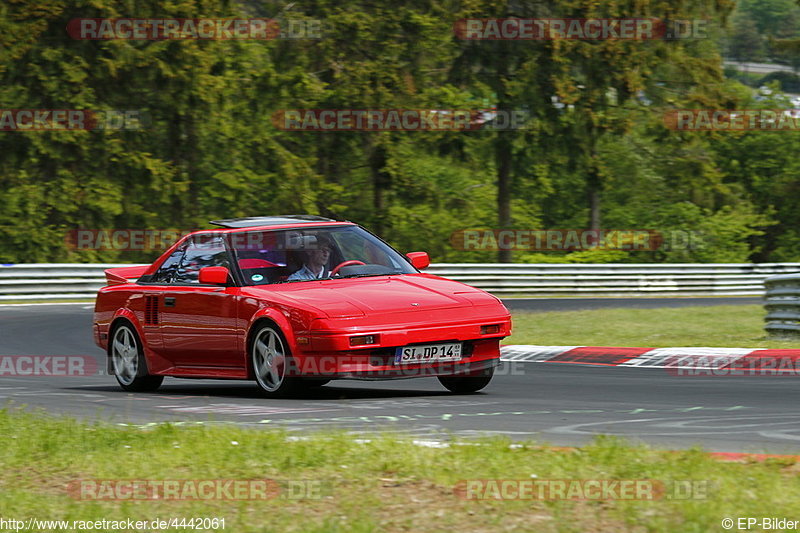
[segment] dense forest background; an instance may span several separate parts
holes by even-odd
[[[76,228],[203,228],[211,219],[286,213],[310,213],[357,221],[404,251],[427,250],[435,261],[705,262],[800,261],[800,132],[692,132],[668,130],[662,117],[671,109],[771,109],[793,107],[782,91],[800,93],[800,80],[791,72],[761,76],[723,67],[723,58],[800,66],[800,8],[791,0],[628,1],[414,0],[390,2],[323,0],[289,3],[223,0],[3,0],[0,4],[0,109],[141,109],[151,118],[147,129],[133,131],[0,132],[0,262],[55,262],[138,261],[154,257],[155,252],[69,249],[64,236]],[[282,109],[522,109],[531,117],[526,129],[428,132],[295,132],[276,129],[271,116]],[[71,39],[65,27],[77,17],[117,18],[271,17],[283,21],[321,21],[320,37],[257,41],[96,41]],[[577,40],[473,41],[457,38],[453,23],[461,18],[526,17],[612,18],[633,17],[708,21],[705,35],[682,39],[581,41]],[[647,252],[592,250],[568,253],[465,251],[452,247],[449,235],[463,228],[628,228],[694,232],[698,245]]]

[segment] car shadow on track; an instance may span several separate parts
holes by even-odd
[[[331,384],[307,390],[287,398],[273,400],[320,400],[375,399],[453,396],[453,394],[445,390],[406,389],[369,387],[344,387]],[[172,382],[166,383],[155,392],[141,393],[132,393],[136,396],[170,399],[187,398],[191,397],[213,399],[246,399],[263,400],[272,399],[264,397],[257,386],[245,383],[235,385],[225,384],[184,384]],[[113,384],[99,386],[61,387],[62,390],[107,393],[116,393],[123,396],[133,394],[124,391]]]

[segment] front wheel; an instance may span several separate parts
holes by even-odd
[[[132,326],[124,324],[117,327],[114,332],[111,345],[111,358],[115,376],[122,389],[131,392],[143,392],[154,391],[159,388],[163,381],[163,376],[156,376],[148,375],[146,362],[139,338]]]
[[[494,371],[494,367],[489,368],[471,375],[461,376],[439,376],[438,378],[441,384],[450,391],[457,394],[468,394],[476,392],[486,387],[490,382],[493,376]]]
[[[280,331],[271,325],[264,325],[259,327],[254,336],[251,348],[252,364],[256,380],[264,395],[270,397],[284,397],[300,391],[302,384],[302,378],[293,375],[293,360]]]

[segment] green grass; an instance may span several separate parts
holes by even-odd
[[[503,341],[507,344],[566,345],[653,347],[673,347],[690,346],[758,348],[800,348],[800,341],[775,340],[767,339],[763,328],[765,312],[763,306],[753,305],[719,306],[648,309],[611,309],[561,312],[513,312],[513,335]]]
[[[695,532],[718,531],[721,518],[732,516],[794,516],[800,496],[796,464],[790,460],[746,464],[718,462],[700,450],[669,452],[628,445],[614,438],[601,438],[576,452],[542,448],[533,443],[512,446],[506,439],[483,440],[439,449],[422,447],[388,437],[378,437],[367,443],[357,443],[344,434],[326,434],[299,441],[286,440],[286,433],[227,427],[180,427],[161,425],[145,430],[112,426],[100,423],[90,425],[65,418],[52,418],[16,410],[0,410],[0,466],[0,517],[77,520],[140,519],[199,516],[225,518],[225,530],[240,533],[271,531],[344,532],[523,531],[556,532],[590,531]],[[326,487],[321,498],[298,500],[276,499],[261,501],[78,501],[67,493],[67,484],[80,480],[145,479],[258,479],[289,480],[317,480]],[[664,482],[670,496],[678,480],[691,480],[706,491],[694,498],[645,501],[617,500],[597,501],[465,500],[454,495],[454,486],[463,479],[533,479],[646,479]]]

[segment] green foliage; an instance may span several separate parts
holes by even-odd
[[[759,61],[765,58],[766,49],[765,38],[758,30],[751,19],[747,15],[740,12],[734,18],[733,29],[727,43],[727,51],[729,56],[737,60],[744,62]]]
[[[434,261],[494,262],[495,251],[458,251],[449,241],[454,231],[477,228],[580,229],[599,224],[608,229],[650,229],[674,236],[694,232],[693,245],[665,246],[657,251],[587,250],[569,253],[516,252],[515,261],[603,262],[796,260],[799,256],[800,173],[796,135],[759,132],[712,134],[671,131],[664,126],[663,113],[676,108],[786,107],[787,100],[754,101],[747,88],[723,77],[717,39],[572,41],[468,41],[453,37],[453,21],[468,17],[630,17],[629,3],[564,0],[549,5],[519,2],[424,0],[385,4],[355,0],[292,4],[281,18],[322,21],[322,38],[263,41],[84,41],[71,39],[63,29],[73,17],[271,17],[285,8],[282,4],[219,0],[129,3],[118,0],[8,0],[0,6],[0,109],[136,109],[150,117],[147,129],[136,131],[0,132],[0,262],[63,261],[142,261],[152,259],[158,251],[70,250],[65,234],[77,228],[198,229],[214,218],[297,212],[344,218],[364,224],[404,251],[429,250]],[[288,109],[485,109],[491,107],[527,111],[527,128],[515,131],[427,132],[291,132],[275,127],[273,113]],[[732,40],[741,46],[800,57],[791,45],[799,9],[788,0],[742,1],[733,17]],[[733,5],[726,0],[682,4],[653,0],[638,4],[637,16],[688,20],[709,15],[723,25]],[[755,45],[744,38],[764,29]],[[783,40],[780,47],[763,36]]]
[[[767,74],[758,81],[758,86],[767,85],[775,81],[779,82],[779,89],[786,92],[793,93],[800,93],[800,77],[796,74],[784,71],[778,71]]]
[[[772,36],[785,37],[797,35],[797,23],[800,16],[800,7],[792,0],[738,0],[737,9],[742,15],[750,18],[754,26],[760,34]]]
[[[530,263],[604,263],[627,262],[629,254],[623,250],[596,248],[572,252],[562,255],[557,255],[542,253],[525,254],[521,256],[521,262]]]
[[[760,61],[768,59],[792,64],[796,68],[800,66],[796,41],[800,34],[800,6],[792,0],[740,0],[737,4],[733,19],[732,31],[726,40],[728,55],[740,61]],[[787,47],[787,42],[796,44]]]

